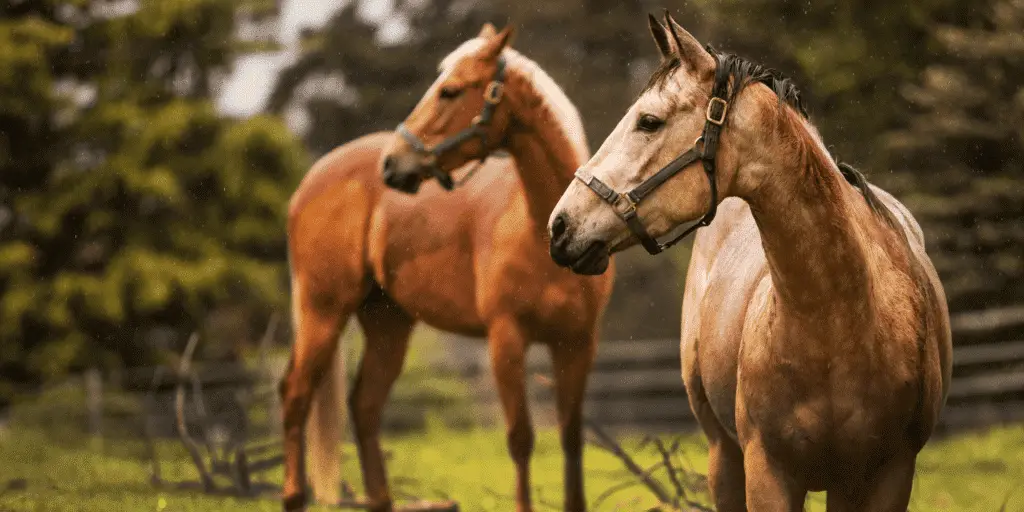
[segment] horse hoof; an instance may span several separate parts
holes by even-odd
[[[284,512],[301,512],[305,511],[307,503],[307,495],[303,492],[290,495],[285,497],[282,503]]]

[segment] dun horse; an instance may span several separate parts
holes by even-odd
[[[651,29],[663,58],[649,85],[560,200],[550,219],[552,257],[586,274],[601,273],[611,253],[640,242],[653,254],[666,246],[655,239],[690,221],[709,226],[697,236],[687,277],[682,316],[682,371],[691,406],[710,442],[710,487],[719,511],[801,511],[807,491],[826,490],[828,511],[906,511],[911,491],[916,455],[932,434],[947,394],[951,369],[951,343],[944,292],[926,252],[920,228],[904,206],[846,165],[836,166],[803,110],[796,87],[777,73],[742,59],[706,49],[667,15],[664,26],[651,17]]]
[[[343,365],[336,355],[339,332],[354,313],[365,334],[366,348],[352,392],[348,400],[367,494],[373,511],[392,509],[379,437],[381,410],[401,370],[410,333],[418,321],[452,332],[487,337],[491,362],[506,420],[508,448],[516,467],[518,510],[531,510],[528,468],[534,440],[525,394],[524,353],[532,339],[546,344],[551,351],[556,382],[557,414],[565,460],[565,510],[585,510],[583,491],[581,413],[586,381],[596,349],[597,324],[610,294],[612,276],[583,277],[555,266],[547,253],[546,224],[552,208],[589,154],[578,112],[551,78],[534,63],[507,46],[511,33],[486,25],[479,36],[465,43],[443,60],[440,76],[399,130],[402,137],[387,132],[370,135],[338,148],[315,165],[292,198],[288,230],[296,337],[289,370],[282,383],[286,450],[285,509],[302,509],[306,502],[304,448],[311,458],[310,475],[314,494],[322,501],[337,501],[338,473],[339,383],[344,381]],[[450,186],[450,174],[469,161],[481,159],[501,148],[513,157],[487,159],[473,179],[449,193],[429,181],[416,196],[386,189],[381,178],[381,161],[389,185],[414,193],[428,175]]]

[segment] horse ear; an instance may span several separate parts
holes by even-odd
[[[690,33],[677,23],[666,9],[665,16],[665,24],[668,32],[671,37],[677,52],[682,62],[693,71],[713,71],[716,65],[715,60],[696,39]]]
[[[510,25],[505,27],[501,32],[491,37],[484,45],[481,51],[481,56],[485,59],[492,60],[496,59],[509,44],[515,32],[514,28]]]
[[[673,46],[674,42],[670,37],[667,28],[658,21],[654,15],[649,14],[649,25],[651,33],[663,59],[669,58],[677,51]]]
[[[494,25],[488,22],[484,24],[478,36],[480,38],[486,38],[488,39],[493,37],[498,33]]]

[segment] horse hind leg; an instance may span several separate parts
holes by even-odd
[[[582,414],[587,378],[593,363],[596,350],[596,339],[592,333],[577,344],[569,343],[552,346],[551,352],[556,386],[556,403],[564,460],[564,511],[569,512],[581,512],[586,510],[583,476],[583,455]]]
[[[349,403],[366,492],[370,502],[370,511],[392,511],[392,504],[380,441],[381,413],[394,383],[401,372],[407,351],[409,338],[415,321],[377,287],[356,313],[366,338],[364,354],[360,364],[355,384],[349,399]]]
[[[340,440],[340,404],[319,400],[318,414],[314,421],[309,421],[311,407],[325,377],[330,375],[332,387],[336,378],[344,379],[344,363],[335,359],[339,335],[359,300],[345,300],[333,295],[329,300],[316,295],[296,281],[293,285],[293,319],[295,338],[288,369],[280,384],[279,390],[282,398],[284,441],[284,464],[285,474],[283,497],[285,510],[304,510],[306,503],[306,428],[310,429],[314,439],[310,446],[318,449],[313,455],[314,489],[320,501],[337,501],[337,477],[332,484],[316,485],[338,474],[337,444]],[[330,399],[333,393],[324,393],[324,398]],[[360,295],[359,290],[354,290],[353,298]],[[326,437],[333,437],[334,443],[327,442]]]
[[[534,433],[529,416],[525,386],[525,363],[526,339],[520,326],[513,319],[502,318],[491,323],[488,330],[488,342],[491,362],[506,423],[507,445],[516,468],[516,512],[527,512],[532,510],[530,491],[529,464],[534,445]]]

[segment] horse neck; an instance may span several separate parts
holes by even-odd
[[[805,121],[789,109],[785,109],[784,117],[774,139],[777,143],[760,154],[781,155],[769,172],[747,199],[761,235],[780,313],[807,321],[816,329],[825,329],[829,335],[839,335],[842,328],[862,329],[869,313],[871,287],[868,261],[857,223],[872,214],[857,191],[848,185]]]
[[[522,70],[511,68],[508,82],[510,99],[515,113],[508,135],[506,147],[516,162],[516,168],[524,188],[525,199],[534,229],[546,230],[548,219],[555,205],[572,180],[575,170],[589,158],[584,142],[570,138],[572,133],[582,133],[582,124],[573,116],[559,115],[547,94],[561,94],[561,91],[544,91]]]

